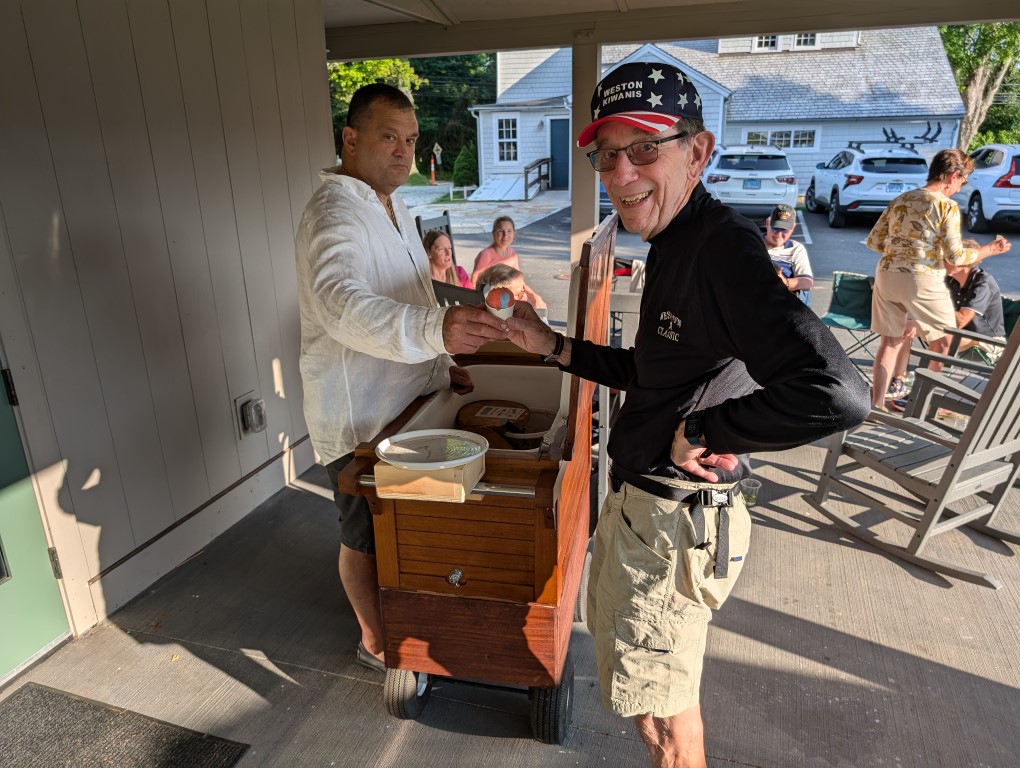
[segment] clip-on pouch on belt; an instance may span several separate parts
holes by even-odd
[[[676,488],[631,471],[614,462],[610,471],[612,476],[657,497],[688,505],[688,513],[691,518],[696,537],[695,548],[702,549],[707,546],[705,534],[706,527],[703,507],[718,507],[719,519],[714,574],[715,578],[726,578],[728,574],[728,529],[729,519],[728,508],[733,506],[734,492],[732,488],[724,490],[709,489],[693,490]]]

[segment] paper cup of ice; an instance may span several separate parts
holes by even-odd
[[[486,308],[493,315],[504,320],[512,317],[515,300],[513,293],[508,288],[498,287],[489,291],[486,297]]]

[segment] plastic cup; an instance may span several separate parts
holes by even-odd
[[[740,481],[740,488],[741,494],[747,506],[751,506],[756,504],[760,490],[762,485],[761,481],[751,478],[747,478]]]

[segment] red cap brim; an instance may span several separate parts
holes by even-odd
[[[650,133],[659,133],[671,127],[681,120],[681,116],[672,115],[648,111],[632,111],[630,112],[622,112],[607,116],[591,123],[582,130],[577,139],[577,146],[582,147],[586,146],[595,140],[598,127],[607,122],[613,121],[620,122]]]

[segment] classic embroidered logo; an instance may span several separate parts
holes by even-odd
[[[680,318],[672,314],[669,310],[665,310],[660,315],[660,324],[657,329],[657,334],[669,340],[676,342],[680,341],[680,336],[679,332],[682,322]]]

